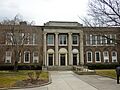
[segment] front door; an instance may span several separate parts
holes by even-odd
[[[53,64],[53,54],[49,54],[48,57],[48,62],[49,66],[52,66]]]
[[[65,64],[65,54],[60,54],[60,63],[63,67]]]
[[[77,54],[73,54],[73,65],[77,65]]]

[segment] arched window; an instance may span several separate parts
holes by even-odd
[[[30,51],[24,51],[24,63],[30,63]]]
[[[92,51],[88,51],[86,52],[87,56],[87,62],[92,62]]]
[[[95,54],[95,61],[97,62],[101,62],[101,55],[100,51],[96,51]]]
[[[104,62],[107,62],[105,63],[109,62],[109,52],[108,51],[104,51],[103,54]]]
[[[33,54],[33,63],[38,63],[39,61],[39,55],[38,51],[34,51]]]
[[[117,52],[116,51],[112,51],[111,55],[112,57],[112,62],[117,62]]]

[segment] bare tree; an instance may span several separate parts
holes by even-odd
[[[7,28],[10,30],[6,31],[8,30],[5,30],[4,34],[6,37],[6,43],[7,41],[6,45],[7,43],[10,47],[8,48],[11,50],[15,57],[14,58],[14,63],[13,61],[14,65],[14,70],[16,71],[18,68],[18,63],[21,56],[21,52],[23,51],[25,45],[29,40],[27,39],[30,39],[30,33],[33,34],[32,32],[32,25],[31,27],[32,23],[29,23],[28,25],[29,29],[31,29],[28,33],[25,33],[23,32],[27,30],[22,30],[24,29],[19,27],[21,21],[22,22],[25,24],[26,24],[26,22],[22,20],[20,16],[18,15],[16,15],[13,20],[6,19],[1,22],[2,25],[6,25],[10,27]],[[41,46],[36,50],[40,51],[41,47],[42,48]],[[33,31],[36,33],[38,32],[36,32],[35,31],[38,31],[36,30]],[[43,54],[38,54],[41,55]]]
[[[120,0],[90,0],[89,3],[89,7],[88,16],[89,14],[91,21],[92,19],[92,22],[99,26],[119,26],[120,24]]]

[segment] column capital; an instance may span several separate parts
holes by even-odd
[[[57,35],[60,33],[56,32],[54,33]]]
[[[42,33],[45,35],[48,33],[46,32]]]
[[[67,33],[70,35],[72,35],[72,32]]]

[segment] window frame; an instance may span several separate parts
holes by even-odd
[[[101,62],[101,52],[99,51],[95,51],[95,58],[95,62],[99,62],[97,63]],[[99,61],[96,60],[97,58],[96,57],[96,53],[99,53]]]
[[[59,46],[67,46],[67,40],[67,35],[61,34],[63,35],[59,35]],[[64,44],[64,40],[63,37],[62,38],[62,45],[60,42],[60,37],[62,36],[65,36],[66,37],[65,40],[66,40],[66,44]]]
[[[54,46],[54,35],[52,34],[48,34],[47,37],[47,45],[50,46]],[[52,40],[53,38],[52,43],[48,43],[48,36],[52,36]],[[49,38],[49,40],[50,40],[50,39]]]
[[[24,59],[24,63],[30,63],[30,51],[24,51]],[[29,53],[29,60],[27,61],[25,60],[26,58],[25,57],[25,53],[29,52],[27,53]]]
[[[74,46],[78,46],[79,40],[78,39],[78,35],[72,35],[72,44]],[[78,43],[74,44],[73,41],[74,43],[73,37],[76,36],[77,37],[76,41],[77,40],[76,42]]]
[[[88,51],[86,52],[87,56],[87,62],[91,63],[93,58],[93,56],[92,51]],[[91,61],[88,60],[88,56],[89,58],[88,53],[91,53]]]

